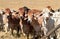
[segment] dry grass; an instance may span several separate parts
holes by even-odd
[[[0,31],[0,39],[27,39],[27,37],[21,34],[20,34],[19,38],[16,34],[17,32],[14,30],[13,36],[11,33],[11,31],[10,31],[6,33],[4,31]],[[31,34],[30,36],[29,34],[29,38],[32,38]]]
[[[39,10],[44,8],[49,5],[53,7],[52,8],[56,9],[60,8],[60,0],[0,0],[0,9],[8,7],[12,9],[16,9],[16,11],[19,7],[26,6],[32,9],[39,9]]]
[[[13,37],[10,32],[8,33],[2,32],[1,30],[0,35],[0,39],[25,39],[27,38],[21,35],[21,37],[17,37],[15,32]]]

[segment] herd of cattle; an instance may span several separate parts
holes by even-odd
[[[17,32],[17,36],[19,36],[21,32],[23,35],[28,37],[26,38],[29,39],[29,37],[30,33],[33,37],[31,38],[36,39],[43,37],[45,35],[51,30],[55,27],[60,24],[60,9],[54,10],[50,7],[52,6],[47,6],[46,8],[42,10],[30,9],[29,8],[24,6],[24,7],[19,8],[17,11],[13,10],[11,10],[8,8],[0,10],[0,30],[4,30],[5,32],[6,33],[10,31],[11,31],[12,36],[14,33],[13,33],[15,29]],[[48,38],[45,39],[60,39],[60,29],[56,30],[58,31],[54,31]],[[19,33],[19,32],[20,32],[20,33]]]

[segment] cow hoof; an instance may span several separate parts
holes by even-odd
[[[20,37],[20,34],[17,34],[17,37]]]
[[[23,34],[24,37],[27,35]]]
[[[12,36],[15,36],[13,35],[15,34],[11,33]]]
[[[4,33],[7,34],[7,32]]]

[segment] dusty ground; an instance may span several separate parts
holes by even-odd
[[[26,39],[26,37],[21,35],[20,37],[17,37],[15,32],[13,37],[10,32],[7,33],[0,31],[0,39]]]

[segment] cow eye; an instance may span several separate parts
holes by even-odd
[[[40,14],[41,17],[43,14]]]
[[[5,12],[2,13],[5,14]]]
[[[19,12],[15,13],[18,14],[18,13]]]

